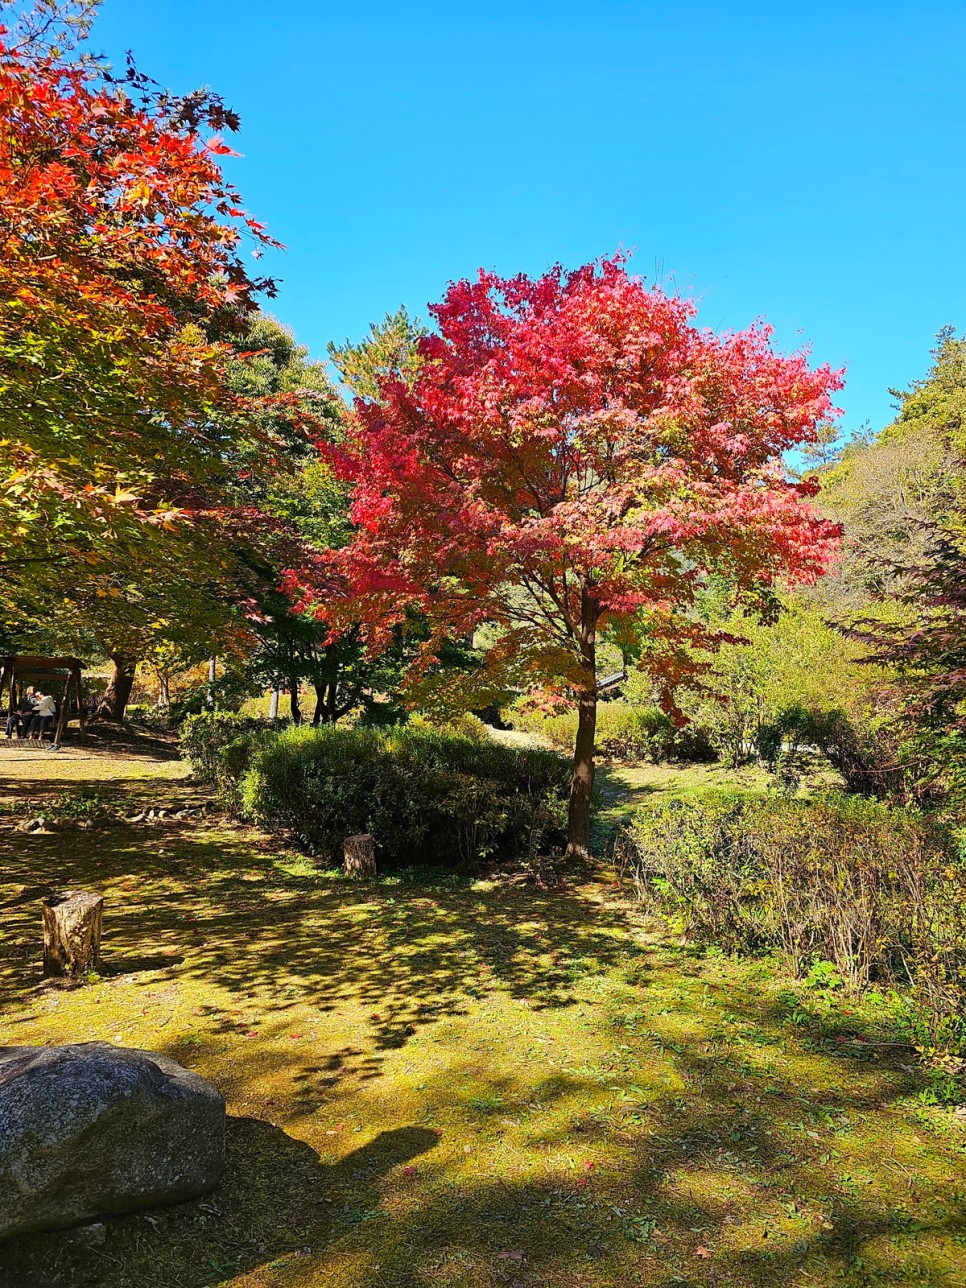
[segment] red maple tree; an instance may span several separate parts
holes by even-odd
[[[842,379],[826,365],[810,370],[806,356],[774,353],[767,326],[719,336],[695,327],[693,305],[640,282],[617,256],[567,272],[558,267],[536,280],[488,273],[453,284],[431,312],[438,330],[420,341],[420,365],[414,377],[382,380],[378,398],[358,400],[345,443],[329,457],[353,487],[353,542],[329,559],[329,570],[342,578],[344,619],[360,619],[375,647],[412,608],[424,614],[432,629],[414,674],[423,674],[447,636],[467,634],[486,622],[497,628],[497,643],[487,651],[487,674],[577,702],[579,717],[570,805],[568,855],[587,853],[598,693],[597,646],[604,633],[632,652],[670,704],[674,682],[700,667],[695,650],[717,641],[694,607],[711,574],[732,587],[736,597],[760,595],[780,581],[807,581],[820,575],[836,547],[837,529],[814,514],[808,500],[812,485],[788,482],[781,453],[814,439],[817,426],[832,414],[831,395]],[[337,609],[328,598],[324,610],[331,620]]]

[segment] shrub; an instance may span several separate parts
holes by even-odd
[[[676,730],[674,724],[666,714],[656,707],[637,707],[619,700],[599,703],[596,743],[603,755],[615,757],[656,761],[669,758]],[[573,727],[576,733],[576,720]]]
[[[410,728],[462,736],[476,743],[489,742],[489,734],[486,724],[474,713],[463,713],[442,721],[433,721],[420,714],[412,716],[409,722]]]
[[[182,751],[199,777],[216,789],[222,804],[234,814],[240,811],[239,782],[248,769],[255,749],[273,738],[274,730],[268,722],[255,718],[220,712],[206,713],[187,716],[181,728],[180,742]]]
[[[966,1046],[966,873],[945,830],[920,813],[855,796],[832,795],[812,801],[717,794],[701,800],[673,801],[642,808],[618,840],[618,853],[641,898],[662,912],[677,931],[697,941],[734,950],[780,950],[798,974],[823,961],[830,963],[854,991],[879,981],[911,994],[922,1040],[935,1045]]]
[[[659,708],[615,700],[598,703],[595,747],[599,754],[621,758],[654,761],[678,760],[697,761],[715,760],[716,755],[703,728],[694,724],[680,728]],[[550,717],[519,703],[509,709],[508,715],[514,728],[545,737],[555,746],[569,754],[573,749],[577,728],[577,714],[574,709]]]
[[[270,829],[286,831],[311,852],[338,863],[346,835],[368,833],[374,836],[381,861],[394,865],[424,864],[470,868],[483,861],[529,859],[563,842],[571,767],[553,752],[517,750],[464,737],[403,726],[386,730],[332,727],[288,729],[257,748],[241,790],[243,813]]]
[[[129,723],[138,729],[149,733],[170,734],[178,729],[179,721],[177,709],[173,707],[161,707],[146,705],[129,704],[126,709],[125,716]]]
[[[691,720],[685,725],[675,727],[673,738],[666,759],[688,763],[711,763],[719,760],[719,754],[708,727],[696,720]]]
[[[854,712],[850,714],[837,707],[819,708],[792,704],[776,711],[772,720],[761,725],[757,732],[756,749],[760,758],[772,768],[785,751],[795,755],[809,751],[818,753],[838,772],[850,793],[901,803],[922,803],[941,796],[934,776],[923,778],[916,747],[905,744],[901,727],[886,705],[884,713]]]

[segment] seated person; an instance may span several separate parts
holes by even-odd
[[[21,699],[18,708],[11,708],[6,724],[6,738],[10,740],[14,731],[18,733],[18,738],[24,738],[27,733],[27,729],[39,705],[39,698],[33,686],[28,686]]]
[[[44,695],[38,692],[37,696],[39,700],[36,712],[29,723],[27,735],[28,740],[42,741],[51,720],[56,714],[56,702],[52,695]]]

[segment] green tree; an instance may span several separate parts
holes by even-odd
[[[854,470],[848,482],[865,500],[863,515],[882,511],[893,520],[885,525],[877,518],[855,528],[854,543],[865,571],[868,599],[851,614],[851,635],[865,644],[875,658],[895,671],[899,677],[896,728],[905,732],[900,751],[917,795],[966,791],[966,455],[966,342],[949,327],[939,333],[930,371],[908,391],[899,393],[899,415],[865,454],[860,464],[873,471],[878,490],[863,485],[862,473]],[[898,459],[902,469],[882,469]]]
[[[402,305],[395,314],[387,314],[383,323],[371,323],[369,334],[361,341],[354,344],[347,340],[340,346],[330,343],[328,347],[329,356],[347,390],[356,397],[379,399],[382,382],[389,378],[400,378],[407,387],[412,384],[421,364],[417,343],[427,332],[422,324],[409,318],[407,310]]]

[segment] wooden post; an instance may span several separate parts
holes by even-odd
[[[44,935],[43,977],[47,978],[66,974],[79,975],[98,966],[100,959],[100,946],[104,897],[93,893],[70,892],[43,900],[42,904]]]
[[[61,699],[53,742],[55,746],[61,745],[65,728],[68,721],[69,703],[72,675],[68,674]]]
[[[373,877],[377,874],[374,839],[371,835],[362,834],[345,838],[344,846],[344,870],[347,875],[362,877]]]
[[[86,713],[84,705],[82,682],[82,674],[79,667],[73,672],[75,685],[76,699],[78,708],[80,733],[83,735],[86,729]]]

